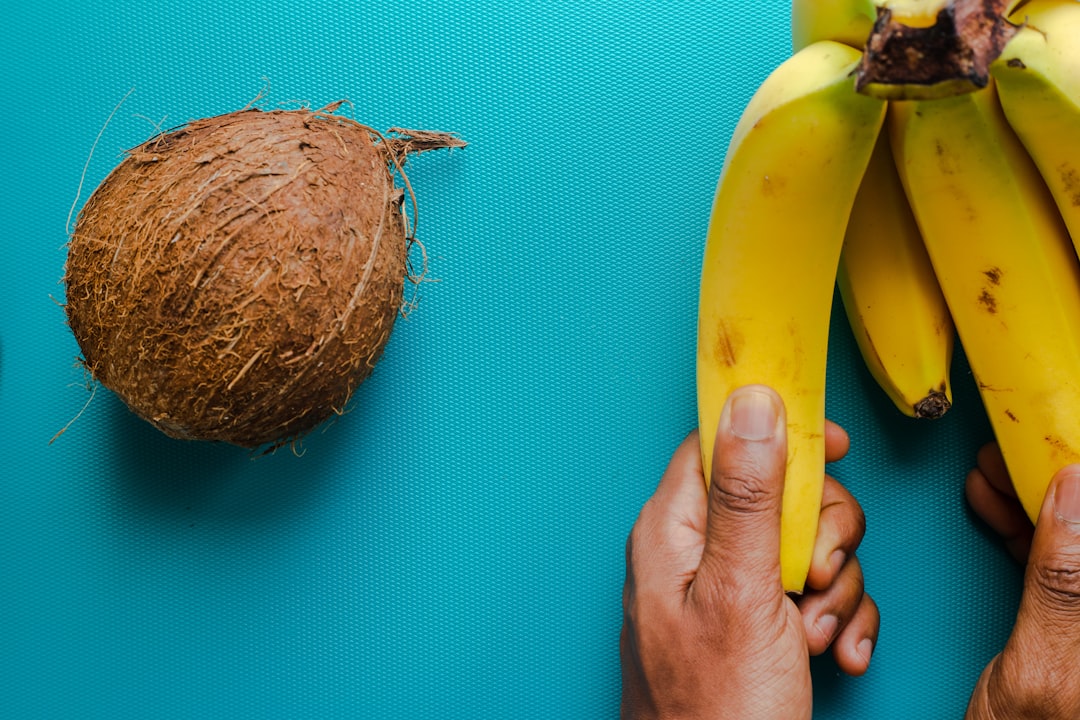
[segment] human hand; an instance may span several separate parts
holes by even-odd
[[[966,720],[1075,720],[1080,717],[1080,465],[1067,466],[1057,473],[1048,490],[1036,526],[1032,526],[1017,499],[998,446],[991,444],[979,450],[976,467],[968,475],[965,488],[970,506],[993,529],[1002,535],[1012,556],[1027,563],[1024,590],[1013,631],[1004,648],[983,670],[969,703]]]
[[[635,719],[663,717],[797,720],[811,717],[811,681],[808,658],[831,649],[839,668],[852,675],[865,673],[880,625],[877,607],[864,591],[863,574],[854,553],[864,534],[864,516],[857,502],[838,482],[826,476],[821,515],[806,592],[797,599],[784,593],[779,569],[779,526],[786,457],[786,423],[782,400],[773,390],[759,385],[735,390],[722,411],[717,435],[710,490],[705,488],[697,433],[691,433],[675,452],[653,496],[644,505],[627,541],[627,570],[623,596],[624,620],[620,645],[623,674],[622,717]],[[826,460],[835,462],[847,453],[849,441],[843,429],[829,422],[826,428]]]

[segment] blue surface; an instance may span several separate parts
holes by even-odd
[[[257,2],[233,0],[144,3],[59,1],[11,5],[0,55],[0,93],[5,99],[0,229],[7,257],[0,274],[0,397],[6,442],[0,482],[0,716],[7,718],[616,718],[620,678],[617,651],[625,536],[675,446],[694,423],[693,355],[698,267],[713,190],[733,123],[756,85],[788,53],[787,4],[694,1],[558,1]],[[103,389],[55,444],[48,440],[78,414],[90,396],[60,304],[66,225],[91,148],[115,105],[134,89],[105,129],[86,170],[80,204],[123,154],[162,126],[240,108],[266,88],[268,102],[353,100],[357,119],[382,129],[392,125],[457,131],[471,144],[465,151],[417,157],[410,170],[434,282],[423,285],[419,309],[397,325],[383,360],[343,420],[304,441],[305,452],[252,459],[239,449],[170,440],[133,416]],[[988,428],[962,357],[956,368],[956,408],[937,424],[919,424],[897,416],[863,369],[841,315],[834,316],[828,413],[852,432],[853,453],[832,468],[864,504],[870,522],[861,557],[884,623],[872,670],[862,679],[843,678],[827,658],[814,661],[818,718],[955,718],[961,715],[975,677],[1008,635],[1021,574],[963,505],[961,480]]]

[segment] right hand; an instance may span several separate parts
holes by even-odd
[[[676,450],[653,496],[644,504],[627,541],[623,628],[619,643],[623,675],[622,718],[810,719],[813,697],[808,657],[831,649],[840,669],[857,676],[865,673],[878,632],[878,609],[865,590],[862,571],[855,553],[865,530],[862,508],[840,484],[826,475],[819,526],[806,592],[797,599],[783,591],[779,561],[780,523],[787,454],[786,420],[782,399],[770,388],[760,386],[737,389],[726,402],[717,430],[710,488],[706,489],[697,432],[691,433]],[[824,437],[826,460],[837,461],[848,451],[848,435],[838,426],[827,423]]]
[[[986,666],[970,699],[966,720],[1077,720],[1080,716],[1080,465],[1067,466],[1056,474],[1048,490],[1035,528],[1030,522],[1017,499],[999,449],[993,443],[980,450],[976,467],[967,475],[966,492],[971,508],[1002,536],[1014,557],[1027,563],[1023,593],[1014,629],[1003,650]]]

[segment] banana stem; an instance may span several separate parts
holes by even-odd
[[[989,67],[1018,29],[1006,19],[1008,10],[1016,4],[1016,0],[949,0],[937,13],[932,23],[926,15],[907,14],[901,5],[895,11],[887,5],[878,7],[877,19],[866,45],[864,55],[856,73],[856,89],[863,94],[887,100],[926,100],[962,94],[985,87],[989,81]]]

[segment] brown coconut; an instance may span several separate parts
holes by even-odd
[[[198,120],[158,136],[131,150],[87,200],[70,235],[65,274],[67,318],[91,376],[120,397],[130,409],[172,437],[225,442],[248,448],[290,442],[341,411],[380,357],[402,306],[409,240],[401,190],[393,181],[405,152],[464,145],[450,134],[383,134],[334,112],[336,105],[323,110],[246,110]]]

